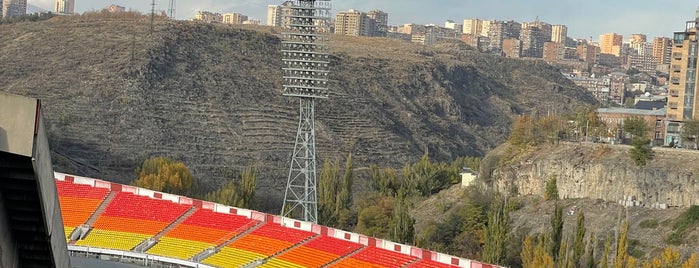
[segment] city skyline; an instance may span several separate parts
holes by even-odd
[[[521,22],[533,21],[537,19],[552,24],[562,24],[568,26],[568,37],[598,40],[600,35],[612,32],[623,35],[625,43],[633,33],[645,33],[649,38],[663,36],[670,37],[673,32],[684,30],[684,23],[694,17],[699,1],[694,0],[658,1],[611,1],[593,0],[582,2],[539,0],[524,1],[516,0],[492,0],[485,3],[478,1],[443,0],[426,7],[423,2],[414,0],[395,1],[345,0],[343,1],[332,1],[333,13],[353,9],[365,12],[376,9],[389,13],[389,25],[401,25],[407,23],[443,25],[446,20],[452,20],[458,23],[468,18],[476,18],[490,20],[513,20]],[[239,1],[207,0],[194,2],[188,1],[178,1],[176,13],[178,19],[191,19],[197,11],[209,11],[222,13],[235,12],[247,15],[252,19],[259,19],[263,24],[266,20],[267,5],[279,4],[284,1],[243,0]],[[150,7],[150,1],[136,0],[77,0],[75,6],[75,12],[80,13],[93,10],[99,10],[111,4],[116,4],[148,14]],[[28,3],[52,12],[55,0],[29,0]],[[168,1],[156,0],[156,10],[167,10]]]

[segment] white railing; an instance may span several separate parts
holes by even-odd
[[[80,246],[68,245],[69,255],[74,256],[76,252],[81,253],[92,254],[100,256],[106,256],[116,258],[118,262],[130,263],[134,263],[136,259],[140,265],[149,266],[159,263],[172,264],[179,265],[179,267],[204,268],[215,268],[217,267],[194,262],[160,256],[151,255],[149,254],[132,252],[109,249],[97,248]]]

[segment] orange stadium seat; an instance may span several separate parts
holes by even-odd
[[[350,258],[343,259],[343,260],[330,266],[330,267],[345,268],[354,268],[358,267],[367,268],[383,268],[384,266],[372,263],[354,259],[350,257]]]
[[[230,247],[248,251],[258,253],[267,256],[273,255],[274,254],[293,245],[294,244],[289,242],[256,235],[252,234],[248,234],[238,239],[229,245],[227,246]]]
[[[362,247],[361,244],[335,238],[327,236],[321,236],[310,241],[304,244],[304,246],[316,249],[336,255],[343,256],[353,251]]]
[[[402,254],[397,252],[387,250],[375,247],[368,247],[349,258],[367,262],[379,265],[386,267],[401,267],[406,264],[416,259],[416,258],[411,256]]]

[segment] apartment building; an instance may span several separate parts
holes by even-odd
[[[104,9],[104,10],[111,13],[126,12],[126,8],[123,6],[121,6],[113,4],[108,6]]]
[[[509,39],[504,39],[502,43],[502,50],[505,57],[512,58],[521,58],[522,54],[522,43],[519,39],[511,38],[507,38]]]
[[[4,0],[0,2],[2,7],[0,11],[3,18],[7,18],[18,17],[26,14],[27,0]]]
[[[267,12],[267,16],[266,25],[269,26],[279,27],[282,26],[281,20],[282,16],[282,7],[279,5],[268,5]]]
[[[699,108],[697,96],[697,56],[699,52],[696,34],[697,32],[697,26],[698,16],[695,21],[687,21],[685,27],[684,31],[675,32],[672,40],[672,44],[668,93],[668,110],[667,114],[668,124],[668,132],[666,136],[671,140],[680,141],[679,132],[680,127],[683,122],[697,118],[697,111]],[[665,144],[669,144],[668,140]]]
[[[248,16],[238,13],[225,13],[227,14],[223,14],[222,21],[223,23],[228,24],[242,24],[247,21],[248,21]]]
[[[558,43],[565,43],[567,38],[567,26],[563,25],[552,25],[551,28],[551,42]]]
[[[480,34],[482,30],[482,21],[483,20],[471,18],[473,19],[465,19],[462,24],[463,28],[463,34],[470,35],[480,35]]]
[[[669,65],[671,60],[672,46],[672,39],[665,37],[656,37],[653,41],[652,55],[654,59],[658,65]]]
[[[56,0],[55,5],[55,9],[54,11],[58,14],[74,14],[75,0]]]
[[[334,32],[335,34],[355,36],[372,36],[373,34],[372,28],[373,28],[372,20],[371,20],[366,13],[355,10],[351,10],[347,11],[341,11],[336,15]]]
[[[489,50],[494,51],[502,51],[503,41],[511,38],[516,39],[520,39],[521,24],[515,21],[495,21],[491,22],[488,33],[488,37],[490,42],[489,46]]]
[[[200,21],[208,23],[222,23],[223,21],[223,17],[224,16],[219,13],[215,13],[207,11],[200,11],[195,14],[195,21]]]
[[[623,36],[615,33],[608,33],[606,34],[600,35],[600,53],[613,55],[617,57],[621,55],[623,39]]]
[[[543,52],[543,59],[548,62],[554,62],[558,61],[566,59],[565,58],[565,47],[563,43],[550,42],[546,42],[544,45]]]
[[[373,32],[372,36],[387,36],[388,30],[388,17],[389,17],[388,13],[384,12],[380,10],[372,10],[367,13],[367,15],[372,21],[373,19]]]

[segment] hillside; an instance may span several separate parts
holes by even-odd
[[[281,96],[281,60],[277,30],[265,27],[235,27],[184,22],[157,21],[152,35],[145,17],[126,15],[116,17],[88,16],[57,17],[43,22],[0,25],[0,91],[42,98],[54,163],[58,171],[97,177],[124,183],[132,179],[135,167],[150,156],[168,156],[186,163],[205,189],[211,190],[222,183],[224,174],[252,164],[260,165],[258,188],[270,195],[278,194],[284,186],[297,123],[298,101]],[[415,160],[426,150],[438,161],[466,155],[480,156],[505,140],[512,116],[526,113],[563,112],[594,103],[593,97],[564,78],[555,68],[538,61],[514,60],[480,54],[459,43],[445,43],[430,47],[414,45],[397,40],[333,36],[331,43],[331,97],[316,104],[317,145],[320,160],[342,157],[352,150],[356,166],[364,166],[370,163],[399,166],[406,161]]]

